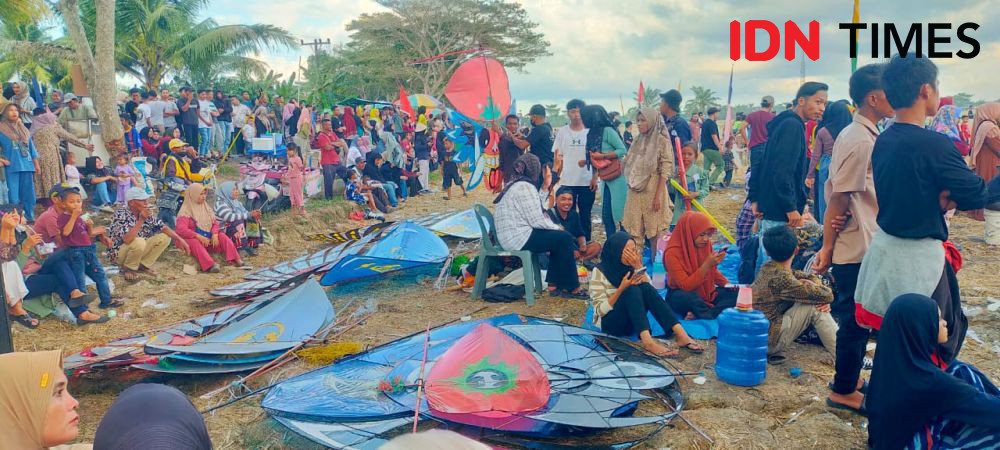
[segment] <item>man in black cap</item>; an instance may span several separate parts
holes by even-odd
[[[529,151],[537,157],[542,165],[547,165],[551,168],[554,162],[553,148],[554,136],[551,125],[546,122],[546,111],[543,105],[539,104],[534,104],[529,111],[529,117],[532,124],[532,128],[526,139],[530,146]]]
[[[665,124],[665,135],[670,139],[674,163],[674,167],[679,167],[677,163],[677,151],[675,143],[675,138],[679,138],[681,144],[692,141],[692,135],[691,130],[687,122],[680,114],[680,107],[682,100],[682,95],[678,90],[672,89],[664,93],[660,94],[661,100],[660,111]]]
[[[718,180],[724,169],[724,162],[720,151],[722,147],[717,122],[719,108],[713,106],[708,109],[708,117],[702,125],[701,134],[702,151],[704,156],[704,168],[705,172],[709,178],[709,187],[716,187]]]

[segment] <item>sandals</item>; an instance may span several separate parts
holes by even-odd
[[[153,275],[157,274],[154,270],[141,264],[140,264],[138,268],[138,272]]]
[[[125,306],[125,302],[120,299],[113,299],[107,304],[99,304],[98,307],[102,309],[106,309]]]
[[[787,357],[783,355],[768,355],[767,358],[767,363],[770,365],[779,365],[783,364],[787,361]]]
[[[100,323],[106,323],[111,319],[106,315],[104,315],[94,320],[87,320],[79,318],[75,319],[77,320],[77,326],[83,326],[91,324]]]
[[[826,400],[826,405],[831,408],[843,410],[851,412],[859,415],[863,417],[867,417],[867,412],[866,408],[862,404],[862,407],[857,409],[847,405],[835,402],[828,398]]]
[[[30,313],[27,313],[22,315],[10,316],[13,320],[29,329],[36,329],[39,324],[38,320],[31,316]]]
[[[861,393],[866,395],[868,390],[869,384],[867,380],[864,380],[860,388],[856,390]],[[833,382],[829,382],[831,383],[828,383],[828,387],[832,392],[834,387]]]
[[[215,264],[206,271],[208,273],[214,273],[212,274],[218,273],[222,270],[220,268],[218,265],[219,264]]]
[[[589,293],[585,290],[581,289],[575,293],[568,291],[558,291],[558,296],[563,298],[576,299],[581,299],[585,300],[589,299]]]
[[[71,298],[67,303],[67,307],[74,308],[91,303],[91,302],[97,298],[97,295],[93,294],[85,294],[79,297]]]
[[[690,353],[695,355],[699,355],[704,353],[704,349],[697,343],[692,341],[685,345],[678,347]]]
[[[128,269],[123,269],[122,274],[123,278],[128,282],[133,283],[139,281],[140,277],[139,272]]]

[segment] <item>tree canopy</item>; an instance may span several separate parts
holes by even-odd
[[[684,108],[684,114],[689,115],[698,112],[706,112],[711,106],[720,107],[720,100],[713,90],[700,86],[692,86],[690,89],[694,96],[685,101]]]

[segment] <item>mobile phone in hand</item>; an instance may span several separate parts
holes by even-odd
[[[646,267],[641,267],[643,268],[638,269],[633,272],[633,274],[632,278],[641,277],[641,276],[646,274],[647,270]]]

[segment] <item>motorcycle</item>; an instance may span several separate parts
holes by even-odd
[[[262,161],[255,161],[240,167],[243,175],[239,185],[247,197],[245,207],[249,210],[258,210],[264,213],[275,213],[291,208],[290,198],[282,192],[281,179],[282,172]]]

